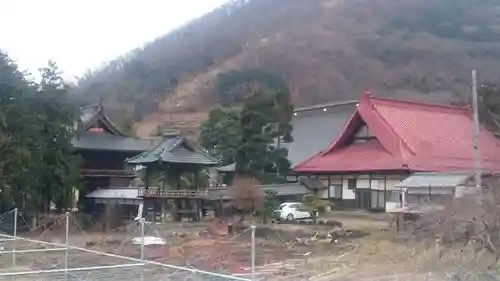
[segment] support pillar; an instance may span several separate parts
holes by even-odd
[[[182,220],[182,217],[179,211],[182,209],[182,199],[174,199],[175,209],[174,214],[175,212],[174,219],[174,220],[178,222]]]
[[[166,205],[167,207],[167,202],[164,198],[164,200],[162,200],[161,209],[161,218],[162,222],[166,221],[167,214]]]

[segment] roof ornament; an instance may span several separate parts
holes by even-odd
[[[370,103],[370,100],[372,96],[371,92],[367,89],[366,88],[362,95],[361,99],[361,103]],[[359,107],[359,104],[356,106]]]
[[[103,110],[104,96],[101,96],[99,101],[97,105],[97,110]]]
[[[163,139],[167,139],[172,138],[179,137],[181,136],[181,132],[179,131],[166,131],[162,133],[162,137]]]

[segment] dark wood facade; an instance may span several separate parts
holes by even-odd
[[[134,165],[141,165],[145,167],[145,172],[146,176],[144,188],[138,190],[138,197],[143,198],[144,206],[143,216],[153,220],[157,220],[157,213],[161,213],[161,218],[165,218],[167,211],[173,214],[176,220],[181,220],[183,216],[195,220],[199,220],[203,215],[205,209],[204,204],[207,199],[208,194],[207,190],[208,186],[201,186],[197,180],[197,174],[205,168],[216,166],[219,161],[209,155],[204,148],[192,142],[178,132],[164,135],[162,141],[155,147],[150,150],[140,154],[127,160],[127,163]],[[180,187],[181,176],[186,173],[193,173],[195,181],[186,189],[181,190]],[[150,187],[150,177],[154,171],[163,175],[160,186],[156,187]]]
[[[82,172],[83,188],[80,192],[79,196],[80,201],[85,201],[85,195],[98,189],[109,188],[118,188],[128,187],[133,179],[136,178],[136,174],[132,167],[125,164],[126,159],[145,151],[149,148],[148,144],[139,140],[124,135],[109,119],[105,114],[101,105],[94,105],[82,108],[82,115],[78,125],[76,134],[72,141],[76,153],[81,157],[82,162]]]
[[[136,174],[132,167],[127,167],[124,162],[127,158],[136,155],[129,152],[115,151],[83,150],[78,151],[83,162],[82,173],[85,186],[85,194],[86,194],[100,188],[117,187],[126,187],[130,185],[130,181],[136,177]]]

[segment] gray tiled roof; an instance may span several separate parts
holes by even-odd
[[[288,184],[265,185],[261,185],[264,191],[268,190],[272,190],[276,191],[278,196],[295,195],[302,195],[309,194],[312,192],[304,186],[298,183],[286,183]],[[226,199],[224,200],[232,199],[228,187],[224,187],[220,188],[208,189],[209,199],[213,200]]]
[[[104,112],[104,110],[101,104],[94,104],[96,105],[91,105],[80,108],[81,113],[80,120],[81,125],[83,130],[87,130],[94,123],[98,120],[103,123],[106,128],[115,135],[126,136],[108,117]]]
[[[312,178],[305,178],[300,180],[300,182],[306,187],[310,189],[326,189],[327,187],[321,180]]]
[[[89,194],[85,195],[85,197],[90,198],[97,198],[108,199],[112,198],[131,199],[139,199],[138,196],[138,188],[111,188],[107,189],[99,189],[89,193]]]
[[[81,115],[80,119],[83,124],[87,124],[95,115],[98,111],[99,107],[99,105],[95,104],[97,105],[92,105],[83,107],[79,110],[81,110]]]
[[[218,160],[212,157],[202,148],[191,142],[186,138],[179,134],[165,136],[163,139],[157,146],[150,150],[128,159],[126,163],[133,164],[144,164],[156,162],[179,163],[213,166],[219,164]]]
[[[455,187],[459,185],[464,184],[471,178],[471,174],[457,173],[415,173],[401,182],[394,187],[399,188],[426,188],[430,187],[443,188],[448,188]]]
[[[288,158],[293,167],[306,160],[327,147],[340,133],[355,110],[357,102],[353,101],[343,103],[339,103],[303,108],[297,108],[292,119],[293,133],[293,142],[288,144],[284,143],[280,146],[288,148]]]
[[[221,167],[217,168],[217,171],[220,172],[234,172],[236,167],[236,163],[234,163]]]
[[[133,138],[114,135],[109,133],[91,132],[86,131],[78,133],[72,140],[73,146],[78,149],[86,149],[99,150],[116,151],[135,152],[139,153],[147,150],[152,147],[147,143]]]

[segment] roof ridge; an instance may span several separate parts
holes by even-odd
[[[393,98],[381,97],[370,95],[369,100],[372,101],[381,101],[392,102],[402,104],[415,105],[424,107],[429,108],[441,108],[459,111],[466,112],[472,111],[471,110],[471,108],[467,106],[468,107],[462,107],[450,105],[440,104],[436,103],[419,101],[411,100],[405,100]]]
[[[100,104],[96,103],[97,104],[92,104],[80,107],[80,110],[83,110],[88,109],[94,107],[100,107]]]
[[[367,100],[367,106],[368,104],[370,110],[376,115],[393,134],[399,138],[398,147],[400,156],[402,157],[403,162],[406,162],[407,158],[404,151],[403,150],[403,146],[407,148],[414,157],[415,153],[405,140],[404,140],[402,136],[398,134],[396,130],[394,130],[394,129],[384,117],[375,107],[372,103],[372,98],[375,98],[371,95],[370,94]],[[389,152],[390,154],[395,153],[393,152]]]
[[[345,101],[335,102],[320,104],[295,108],[293,111],[294,113],[299,112],[324,108],[340,106],[359,103],[359,101],[357,100],[347,100]]]
[[[165,147],[157,156],[161,158],[163,157],[164,153],[172,151],[172,149],[178,146],[179,144],[183,139],[180,135],[177,136],[169,139],[176,139],[174,143],[169,146]],[[164,137],[164,141],[166,140]],[[160,145],[162,144],[161,142]]]

